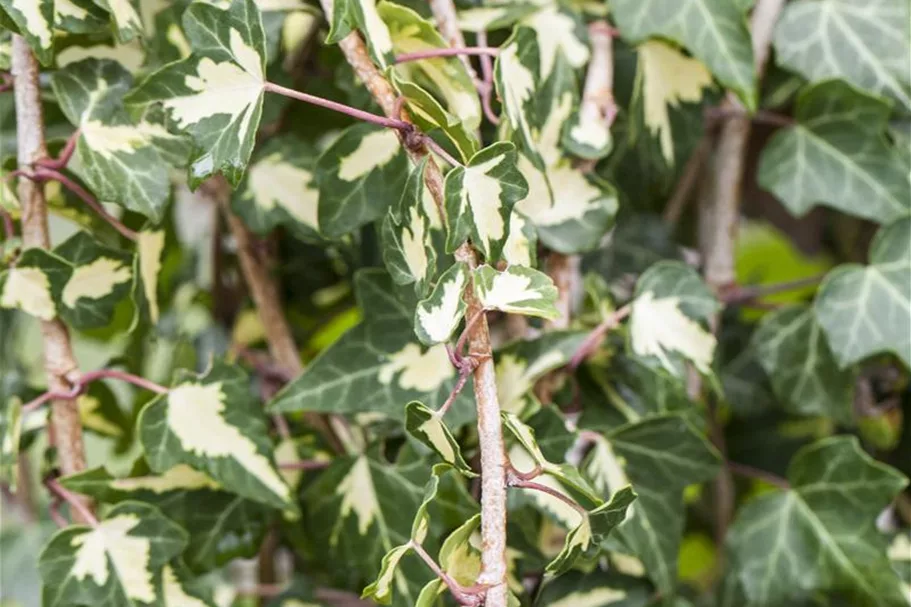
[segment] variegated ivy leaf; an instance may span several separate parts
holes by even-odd
[[[109,20],[109,15],[104,9],[92,0],[54,0],[53,4],[55,16],[54,28],[67,32],[79,34],[97,33],[107,27]],[[64,50],[57,57],[59,66]]]
[[[318,222],[321,233],[330,238],[338,238],[384,216],[388,208],[400,199],[409,171],[409,161],[394,130],[367,124],[357,124],[345,130],[318,158],[315,170],[319,190],[318,211]]]
[[[392,280],[380,270],[364,270],[355,275],[355,291],[365,315],[364,322],[350,330],[317,357],[300,376],[285,387],[268,405],[269,411],[321,411],[352,415],[365,414],[374,420],[387,418],[404,421],[403,403],[418,399],[433,409],[441,406],[457,380],[457,373],[450,361],[443,343],[425,349],[413,335],[414,312],[397,300]],[[471,399],[464,390],[447,414],[452,428],[457,428],[473,418],[474,408]]]
[[[294,137],[283,137],[268,142],[256,156],[249,168],[241,185],[233,194],[231,204],[233,210],[252,231],[264,235],[279,225],[285,225],[298,236],[311,240],[317,237],[318,223],[318,191],[313,170],[315,156],[306,143]]]
[[[447,342],[457,328],[465,312],[466,304],[462,296],[469,280],[470,272],[466,264],[459,262],[454,264],[441,275],[430,295],[418,303],[415,312],[414,326],[416,334],[422,343],[429,345]]]
[[[191,578],[186,568],[178,559],[171,563],[164,566],[156,577],[156,587],[161,607],[216,607],[213,599],[199,581]]]
[[[650,40],[637,46],[636,97],[641,99],[644,121],[650,133],[658,139],[663,157],[670,166],[675,165],[673,132],[669,111],[683,103],[697,104],[702,100],[705,89],[713,86],[712,77],[702,62],[686,55],[676,48],[660,40]]]
[[[48,66],[53,59],[54,21],[54,0],[0,0],[0,8],[6,16],[28,43],[41,63]]]
[[[110,14],[111,21],[114,32],[119,42],[126,43],[130,41],[135,37],[143,35],[143,25],[137,5],[136,0],[92,0],[99,6],[107,10]]]
[[[439,553],[439,567],[461,585],[465,587],[469,587],[475,584],[481,569],[481,555],[479,547],[479,531],[481,520],[480,515],[474,515],[453,531],[443,543]],[[414,607],[432,607],[438,603],[438,597],[446,591],[445,583],[438,578],[434,578],[422,590]],[[513,601],[514,597],[510,596],[509,607],[516,607]]]
[[[143,230],[138,233],[137,240],[137,249],[136,260],[134,264],[134,274],[137,279],[137,300],[139,296],[139,288],[141,284],[141,295],[149,312],[149,319],[152,324],[157,324],[160,313],[157,293],[158,283],[158,277],[162,267],[162,259],[165,242],[165,232],[161,230]]]
[[[184,464],[205,472],[229,491],[272,507],[292,511],[296,508],[290,490],[276,469],[271,456],[273,450],[262,408],[250,392],[247,375],[238,367],[215,362],[209,371],[200,376],[185,374],[164,394],[149,402],[141,412],[137,423],[141,442],[150,466],[160,473],[180,464]],[[205,426],[206,432],[198,431]]]
[[[537,72],[540,61],[540,53],[535,32],[527,26],[517,26],[512,35],[501,48],[496,60],[494,70],[496,90],[499,97],[502,101],[504,116],[523,143],[523,147],[529,150],[535,150],[534,137],[530,119],[536,116],[536,112],[529,111],[528,104],[534,97],[539,84],[536,80]],[[540,158],[532,152],[537,165],[541,164]]]
[[[0,438],[0,479],[7,483],[13,493],[17,492],[19,471],[19,455],[22,432],[22,399],[13,396],[7,403],[0,422],[0,428],[2,428],[2,438]]]
[[[462,455],[460,446],[443,420],[441,415],[427,407],[418,401],[412,401],[405,406],[405,426],[410,435],[433,451],[446,463],[451,465],[460,472],[470,477],[476,476]]]
[[[535,412],[530,410],[525,410],[526,403],[523,398],[534,386],[537,380],[546,374],[567,364],[585,339],[586,333],[575,331],[554,331],[545,334],[533,340],[518,341],[498,351],[496,365],[498,398],[502,411],[515,414],[523,418]]]
[[[333,13],[330,20],[336,30],[333,39],[340,39],[339,33],[347,28],[340,24],[348,23],[362,32],[371,56],[375,63],[383,69],[394,63],[393,43],[389,29],[379,14],[377,0],[333,0]]]
[[[803,215],[817,204],[824,204],[848,214],[883,223],[897,219],[910,213],[911,203],[907,193],[911,184],[908,164],[884,138],[891,107],[883,99],[866,94],[841,81],[828,81],[806,88],[798,97],[796,112],[797,124],[779,130],[763,149],[758,170],[758,183],[775,194],[794,215]]]
[[[271,511],[265,507],[242,497],[223,491],[220,484],[206,474],[183,464],[179,464],[158,475],[150,474],[139,466],[129,477],[115,478],[103,468],[96,468],[62,478],[60,482],[67,489],[107,503],[117,503],[127,500],[135,500],[152,504],[159,508],[163,514],[189,532],[189,544],[182,557],[189,567],[197,572],[209,571],[235,558],[248,558],[256,555],[270,520]]]
[[[191,160],[189,176],[192,187],[214,174],[221,171],[234,187],[239,183],[251,155],[262,111],[263,90],[265,82],[264,61],[265,39],[259,10],[253,0],[233,0],[223,9],[205,2],[194,2],[186,10],[183,18],[184,30],[193,50],[191,57],[167,65],[149,76],[127,98],[127,104],[141,107],[161,103],[177,129],[190,132],[196,144]]]
[[[59,315],[76,328],[91,328],[105,325],[111,321],[115,306],[130,293],[132,285],[132,260],[129,254],[102,246],[85,232],[78,232],[51,252],[41,249],[29,249],[22,254],[15,267],[8,271],[0,291],[0,307],[19,309],[42,320],[51,320]]]
[[[677,563],[685,522],[683,493],[686,486],[707,481],[717,474],[720,456],[699,430],[680,414],[662,414],[612,427],[589,425],[585,417],[581,420],[587,428],[597,431],[593,445],[582,464],[582,471],[602,496],[606,497],[631,483],[638,497],[630,509],[630,516],[615,532],[610,547],[616,553],[641,561],[638,565],[663,594],[673,595],[678,582]]]
[[[515,146],[508,142],[498,142],[482,150],[473,156],[466,166],[455,168],[446,175],[444,186],[445,205],[449,228],[447,250],[453,251],[470,237],[473,243],[491,264],[499,258],[508,236],[510,214],[515,203],[525,198],[528,192],[528,184],[516,166],[517,156]]]
[[[537,232],[534,226],[523,213],[515,210],[510,214],[509,229],[509,235],[503,249],[502,255],[507,264],[520,266],[535,267],[537,258]]]
[[[636,355],[644,357],[656,357],[662,367],[681,378],[682,369],[676,362],[682,358],[692,363],[700,373],[710,374],[717,339],[706,327],[709,320],[719,308],[718,302],[695,270],[681,262],[659,262],[647,270],[638,280],[630,317],[630,341],[632,350]]]
[[[382,225],[381,238],[384,263],[394,282],[402,285],[414,283],[416,293],[423,296],[436,272],[436,256],[431,235],[432,219],[428,216],[424,202],[424,185],[423,176],[426,160],[413,168],[407,179],[398,203],[390,207]]]
[[[876,0],[860,3],[843,0],[811,0],[792,4],[785,7],[776,25],[774,40],[777,61],[785,67],[799,73],[810,81],[838,78],[845,80],[861,88],[888,96],[907,108],[911,108],[911,41],[908,36],[907,24],[911,21],[911,10],[904,0]]]
[[[502,311],[507,313],[541,317],[547,319],[553,319],[559,316],[556,306],[557,290],[549,276],[532,268],[521,266],[508,266],[504,271],[499,271],[488,265],[483,265],[474,270],[473,275],[476,294],[485,309]]]
[[[156,507],[138,502],[124,502],[111,509],[103,520],[95,527],[78,525],[67,527],[53,536],[40,554],[38,565],[43,585],[43,604],[52,607],[86,604],[117,607],[157,603],[161,598],[156,590],[154,579],[168,562],[182,551],[187,544],[187,534],[182,528],[167,518]]]
[[[88,390],[77,398],[77,404],[80,422],[84,429],[94,432],[100,435],[116,439],[124,444],[132,432],[132,417],[127,415],[121,408],[115,395],[108,385],[103,382],[94,382],[89,385]]]
[[[163,126],[145,121],[135,123],[130,120],[122,104],[123,97],[132,84],[132,77],[126,69],[113,60],[86,59],[54,73],[51,83],[59,104],[69,120],[80,129],[76,150],[79,175],[84,179],[100,200],[113,202],[141,213],[156,223],[160,221],[170,190],[166,164],[153,144],[153,139],[161,132],[167,134]]]
[[[571,571],[543,585],[535,603],[536,607],[645,607],[651,604],[651,595],[655,592],[648,584],[639,579],[623,575],[612,571],[604,572],[600,571],[594,575],[579,571]]]
[[[756,107],[756,80],[752,48],[744,7],[728,0],[615,0],[611,5],[611,14],[623,36],[633,42],[639,42],[649,38],[665,38],[681,44],[710,69],[716,78],[728,88],[732,89],[750,110]]]
[[[854,264],[841,265],[827,275],[818,292],[815,303],[816,318],[823,329],[837,361],[842,368],[879,353],[891,352],[911,368],[911,240],[907,237],[911,231],[911,219],[905,218],[879,230],[870,248],[870,265],[865,267]]]
[[[841,422],[850,424],[852,416],[852,406],[854,394],[854,377],[852,372],[841,370],[817,320],[812,309],[805,306],[791,306],[765,315],[753,336],[753,342],[757,350],[757,358],[769,377],[775,394],[789,411],[806,416],[816,415],[830,417]]]
[[[567,534],[563,547],[560,552],[546,567],[547,574],[559,575],[569,570],[577,560],[599,550],[601,545],[608,537],[627,517],[629,513],[629,506],[635,502],[637,496],[631,487],[627,486],[614,493],[609,502],[605,503],[581,516],[579,524]]]
[[[587,33],[583,23],[571,12],[554,3],[542,5],[544,7],[522,20],[522,24],[531,28],[536,36],[539,53],[538,78],[539,82],[546,82],[554,72],[559,56],[563,58],[572,69],[582,68],[588,61],[590,54]]]
[[[460,121],[469,133],[475,131],[481,123],[481,108],[478,94],[471,76],[463,62],[458,57],[448,57],[398,63],[393,69],[401,80],[413,83],[425,89],[435,96],[450,114]],[[412,53],[447,47],[446,43],[433,24],[408,8],[391,2],[381,2],[378,7],[378,14],[388,28],[391,38],[394,55]]]
[[[894,469],[873,459],[862,450],[855,437],[840,436],[828,438],[802,448],[793,458],[788,467],[789,488],[764,493],[741,508],[728,536],[733,568],[750,605],[778,605],[799,603],[816,594],[838,594],[854,605],[898,606],[908,601],[903,585],[888,560],[885,539],[875,524],[876,517],[908,483],[908,479]]]
[[[517,1],[519,2],[497,2],[496,6],[469,8],[458,13],[460,30],[475,33],[505,28],[514,24],[537,9],[536,3]]]

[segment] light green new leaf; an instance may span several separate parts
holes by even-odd
[[[911,169],[884,136],[891,108],[883,99],[870,96],[841,81],[828,81],[806,88],[798,98],[796,114],[797,124],[778,131],[763,150],[758,170],[758,183],[775,194],[794,215],[805,215],[815,204],[824,204],[848,214],[883,223],[891,221],[908,214],[911,209],[909,173]]]
[[[318,211],[318,222],[321,233],[330,238],[338,238],[364,225],[384,216],[388,208],[398,201],[402,194],[409,172],[409,162],[395,131],[370,124],[357,124],[345,130],[317,159],[315,171],[319,190]]]
[[[434,451],[444,462],[451,465],[464,475],[471,477],[477,476],[462,456],[460,446],[443,420],[441,416],[418,401],[412,401],[405,406],[405,427],[411,436]]]
[[[443,57],[399,63],[392,69],[402,81],[410,82],[425,89],[435,96],[448,112],[463,124],[465,130],[470,133],[477,129],[481,122],[481,108],[478,94],[471,76],[464,64],[458,57]],[[427,51],[448,46],[434,24],[406,7],[389,2],[381,2],[378,6],[378,14],[388,28],[392,43],[392,51],[397,55]]]
[[[359,273],[355,278],[357,296],[365,315],[364,322],[350,330],[310,363],[302,374],[290,383],[269,403],[268,408],[271,412],[322,411],[348,415],[369,414],[370,419],[386,418],[404,421],[404,403],[417,399],[435,409],[442,405],[457,380],[457,372],[450,362],[444,344],[438,344],[426,350],[412,333],[414,313],[397,300],[391,279],[381,271],[371,270]],[[474,417],[472,399],[463,391],[448,414],[451,426],[456,429]]]
[[[635,296],[630,315],[630,341],[633,352],[642,357],[655,357],[665,369],[679,377],[683,369],[674,361],[678,356],[693,363],[697,370],[704,374],[710,373],[716,344],[715,336],[704,326],[719,308],[719,304],[695,269],[679,262],[668,261],[655,264],[641,276],[636,286]]]
[[[428,214],[424,199],[425,193],[423,175],[426,164],[426,159],[413,168],[407,179],[399,201],[390,207],[382,226],[381,240],[384,263],[394,282],[401,285],[414,283],[416,293],[420,296],[424,295],[436,272],[436,258],[431,231],[434,222]]]
[[[537,270],[522,266],[510,266],[501,272],[488,265],[484,265],[473,271],[476,294],[485,309],[552,319],[556,318],[560,315],[556,308],[557,290],[549,276]]]
[[[628,515],[630,505],[634,503],[637,497],[632,488],[627,486],[616,492],[609,501],[583,515],[578,525],[567,534],[563,547],[560,552],[546,567],[547,574],[559,575],[569,570],[579,558],[598,550],[600,546],[617,527],[625,520]]]
[[[906,108],[911,109],[911,40],[908,33],[908,24],[911,20],[911,10],[906,0],[871,0],[863,2],[848,0],[804,0],[786,5],[776,25],[773,42],[778,63],[799,73],[812,82],[832,78],[843,79],[861,88],[887,96],[897,101]]]
[[[95,4],[108,11],[109,11],[112,25],[115,35],[120,43],[126,43],[130,41],[135,37],[143,35],[143,25],[137,5],[135,0],[94,0]]]
[[[106,607],[129,607],[134,605],[155,604],[159,599],[153,579],[167,563],[181,552],[187,544],[187,533],[166,517],[155,507],[138,502],[124,502],[114,507],[96,527],[78,525],[65,528],[53,536],[39,556],[38,565],[43,584],[43,604],[49,607],[62,607],[68,605],[98,605]]]
[[[221,171],[233,186],[238,186],[252,152],[261,115],[265,78],[264,65],[265,39],[259,10],[253,0],[232,0],[225,10],[204,2],[193,2],[183,15],[184,32],[194,51],[190,57],[168,64],[145,79],[127,98],[127,104],[141,107],[161,103],[177,129],[190,132],[196,143],[192,156],[189,176],[192,187],[214,174]]]
[[[763,606],[793,604],[819,593],[838,593],[852,604],[882,607],[903,605],[907,601],[899,578],[888,560],[885,537],[876,529],[876,517],[907,484],[907,479],[897,471],[873,459],[862,451],[855,437],[831,437],[803,448],[792,459],[788,469],[790,488],[766,493],[746,504],[739,512],[728,537],[733,567],[750,605]]]
[[[470,271],[465,263],[459,261],[442,273],[429,297],[418,302],[415,312],[414,328],[416,334],[423,344],[431,345],[448,341],[458,326],[465,313],[466,305],[463,294],[470,277]]]
[[[470,236],[473,243],[484,255],[487,261],[493,263],[499,258],[508,236],[510,214],[515,203],[525,198],[528,192],[528,184],[516,165],[517,157],[515,146],[508,142],[498,142],[480,151],[472,157],[466,166],[453,169],[446,175],[444,185],[445,208],[448,220],[449,231],[447,241],[447,249],[452,252]]]
[[[752,48],[746,17],[742,7],[729,0],[614,0],[611,4],[611,15],[615,19],[622,36],[633,42],[639,42],[654,37],[669,39],[685,46],[692,54],[706,65],[720,82],[734,91],[748,108],[756,109],[756,80]]]
[[[452,532],[444,541],[439,554],[439,567],[463,587],[470,587],[476,583],[481,569],[481,555],[479,547],[479,530],[481,519],[479,514],[470,518]],[[446,591],[446,584],[436,577],[423,588],[414,607],[433,607],[438,604],[438,597]],[[510,595],[509,607],[516,607],[512,595]]]
[[[851,424],[854,389],[853,372],[840,370],[836,359],[811,308],[804,306],[791,306],[765,315],[753,336],[758,359],[768,375],[775,393],[787,410],[801,415],[830,417],[840,422]]]
[[[537,258],[537,230],[524,214],[515,209],[511,214],[509,224],[509,235],[503,249],[502,256],[508,265],[535,267]]]
[[[185,376],[177,381],[168,392],[149,402],[141,412],[137,423],[141,443],[152,470],[163,472],[179,464],[185,464],[206,473],[228,491],[276,508],[293,510],[294,506],[290,489],[277,471],[272,460],[273,447],[268,434],[268,426],[260,405],[251,394],[247,375],[238,367],[216,362],[208,372],[200,376]],[[207,432],[199,431],[204,426]]]
[[[54,0],[0,0],[0,8],[23,36],[41,63],[48,66],[53,60],[53,46],[55,21],[54,16]]]
[[[596,440],[582,465],[583,472],[601,495],[606,496],[631,483],[639,499],[631,506],[630,516],[615,533],[616,545],[611,546],[621,553],[640,560],[647,577],[665,594],[672,595],[678,580],[677,562],[685,521],[683,491],[686,486],[707,481],[717,474],[721,456],[699,431],[680,414],[663,414],[608,429],[595,428],[605,433]]]
[[[58,102],[69,120],[80,129],[76,150],[77,172],[87,183],[100,200],[119,204],[143,214],[156,223],[160,221],[170,192],[167,166],[153,143],[155,138],[168,135],[163,126],[142,120],[136,124],[129,118],[122,104],[124,96],[132,84],[132,75],[116,61],[105,59],[86,59],[54,72],[51,82]]]
[[[498,398],[502,411],[515,414],[523,418],[535,412],[524,410],[526,403],[523,397],[534,387],[536,381],[546,374],[567,364],[585,339],[587,333],[576,331],[555,331],[548,332],[533,340],[523,340],[515,342],[497,352],[496,369]]]
[[[407,543],[395,547],[384,555],[377,578],[362,591],[361,599],[369,598],[380,604],[387,605],[392,601],[393,589],[396,579],[397,569],[402,559],[412,551],[412,546]]]
[[[815,308],[817,320],[825,332],[833,352],[842,368],[878,353],[891,352],[897,355],[907,366],[911,367],[911,237],[911,219],[903,219],[879,230],[870,248],[870,265],[865,267],[854,264],[846,264],[838,267],[827,275],[817,294]]]
[[[305,142],[292,137],[284,137],[269,142],[252,162],[239,188],[233,194],[231,203],[232,209],[250,229],[259,234],[266,234],[279,225],[284,225],[297,235],[305,239],[313,239],[317,237],[318,196],[313,169],[315,157]]]
[[[0,428],[2,428],[2,436],[0,444],[0,477],[9,487],[12,492],[16,493],[18,485],[19,467],[19,455],[22,432],[22,402],[20,398],[14,396],[7,403],[0,422]]]

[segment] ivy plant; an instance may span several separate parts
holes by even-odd
[[[911,3],[907,0],[320,0],[0,0],[0,459],[3,605],[157,607],[394,605],[398,607],[911,606],[911,121]]]

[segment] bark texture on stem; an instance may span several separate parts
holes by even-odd
[[[482,494],[481,498],[482,520],[482,568],[478,583],[489,585],[485,602],[485,607],[506,607],[508,597],[506,551],[506,467],[495,372],[491,351],[490,336],[486,318],[482,318],[468,333],[469,353],[480,360],[473,374],[481,452]],[[345,57],[385,114],[392,118],[408,120],[406,115],[400,115],[396,92],[369,58],[365,44],[357,32],[352,32],[339,43]],[[425,183],[439,209],[443,213],[443,175],[431,157],[424,175]],[[411,141],[400,131],[405,146],[413,160],[421,160],[428,152],[422,143]],[[467,318],[473,317],[481,308],[471,285],[466,290]],[[473,249],[466,242],[456,252],[456,259],[475,265],[477,260]],[[322,0],[324,10],[329,11],[328,0]]]
[[[38,64],[28,45],[22,37],[14,35],[12,43],[12,62],[17,126],[18,168],[23,171],[31,171],[36,161],[47,156],[39,84]],[[61,472],[68,475],[84,470],[86,466],[82,430],[76,401],[72,399],[58,399],[53,401],[50,423],[50,435],[57,449]],[[44,365],[49,391],[68,392],[72,387],[66,376],[77,369],[68,331],[65,325],[58,319],[41,322]],[[28,179],[19,179],[18,194],[22,207],[21,221],[23,246],[50,249],[46,201],[42,184]],[[74,515],[78,522],[90,522],[77,511]],[[88,509],[89,501],[80,496],[78,500]]]

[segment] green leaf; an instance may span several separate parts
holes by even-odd
[[[412,333],[413,313],[395,299],[393,282],[382,272],[373,270],[360,272],[356,278],[356,292],[365,314],[365,321],[349,331],[311,362],[302,374],[283,389],[267,406],[270,412],[319,411],[347,414],[369,413],[371,418],[381,417],[404,421],[404,403],[417,399],[434,409],[442,405],[457,380],[457,372],[450,362],[444,345],[439,344],[425,350]],[[472,399],[464,392],[459,397],[448,414],[453,428],[457,428],[474,417]]]
[[[577,571],[572,571],[546,582],[543,586],[534,603],[535,607],[645,607],[651,603],[651,589],[640,580],[608,572],[597,570],[588,574]]]
[[[842,423],[851,423],[854,392],[854,373],[841,370],[817,320],[812,309],[806,306],[790,306],[765,316],[753,336],[758,358],[769,377],[776,395],[790,412],[809,416],[818,415],[830,417]]]
[[[465,263],[459,262],[454,264],[441,275],[430,295],[416,304],[414,329],[421,342],[428,345],[447,342],[457,328],[465,313],[466,305],[463,294],[471,273]]]
[[[135,0],[93,0],[97,5],[109,11],[114,32],[117,38],[120,43],[126,43],[130,41],[135,37],[143,35],[143,24]]]
[[[485,309],[552,319],[556,318],[560,315],[555,306],[558,293],[551,278],[538,270],[522,266],[510,266],[501,272],[488,265],[482,265],[473,271],[475,289],[478,299]]]
[[[476,153],[464,167],[457,167],[446,175],[444,185],[445,206],[449,229],[446,249],[453,251],[469,237],[490,263],[499,259],[508,236],[510,214],[515,203],[524,198],[528,192],[528,184],[516,166],[517,158],[515,146],[508,142],[498,142]]]
[[[311,240],[317,237],[318,223],[318,191],[314,174],[315,156],[306,143],[294,137],[282,137],[267,143],[251,164],[243,182],[233,195],[231,203],[232,209],[251,230],[259,234],[266,234],[276,227],[282,225],[289,227],[297,236]]]
[[[535,4],[520,2],[513,3],[499,3],[495,6],[472,7],[458,13],[460,30],[475,33],[500,29],[510,26],[529,14],[534,12],[539,8]]]
[[[686,486],[707,481],[717,473],[720,460],[718,453],[704,437],[680,414],[666,414],[648,418],[611,429],[597,439],[582,465],[583,472],[604,497],[630,483],[638,496],[627,521],[620,526],[615,535],[620,553],[627,553],[641,560],[646,574],[665,595],[673,594],[677,581],[677,559],[685,521],[683,491]]]
[[[423,172],[426,165],[425,160],[410,173],[398,204],[390,208],[383,223],[381,234],[384,262],[394,282],[402,285],[414,283],[416,292],[420,295],[424,294],[436,272],[436,253],[432,245],[431,231],[433,222],[425,207],[423,177]]]
[[[859,3],[848,0],[806,0],[785,6],[775,28],[774,43],[777,60],[782,66],[797,72],[811,81],[841,78],[861,88],[887,96],[897,101],[906,108],[911,109],[911,45],[907,32],[907,25],[911,17],[908,4],[902,0],[883,0]]]
[[[883,223],[891,221],[908,214],[911,207],[908,196],[910,168],[884,136],[891,108],[883,99],[870,96],[841,81],[828,81],[808,87],[798,97],[796,114],[797,124],[778,131],[764,149],[760,159],[758,178],[760,185],[775,194],[794,215],[802,216],[817,204],[824,204],[848,214]]]
[[[497,351],[496,369],[498,398],[502,411],[525,417],[534,412],[522,410],[525,403],[523,398],[534,386],[537,380],[550,372],[567,364],[585,339],[587,333],[576,331],[552,331],[531,340],[520,340]]]
[[[611,13],[622,35],[634,43],[653,37],[665,38],[685,46],[694,56],[705,64],[722,84],[733,90],[749,109],[756,109],[756,81],[752,48],[745,14],[742,8],[727,0],[614,0],[611,5]]]
[[[437,412],[430,409],[418,401],[412,401],[405,406],[405,422],[406,428],[410,435],[436,453],[445,463],[449,464],[463,474],[470,477],[477,476],[462,456],[461,448],[442,418]]]
[[[389,207],[400,199],[409,171],[409,161],[394,130],[367,124],[357,124],[345,130],[318,158],[315,169],[319,191],[318,215],[320,231],[329,238],[337,238],[379,218],[383,217]]]
[[[534,226],[525,215],[515,210],[510,214],[509,229],[509,236],[504,246],[502,256],[508,265],[535,267],[537,258],[537,231]]]
[[[90,604],[117,607],[156,603],[159,598],[153,579],[169,561],[183,550],[187,543],[187,533],[152,506],[136,502],[124,502],[111,509],[103,520],[95,527],[77,525],[63,529],[53,536],[40,554],[38,565],[43,584],[43,604],[49,607]]]
[[[740,510],[728,537],[734,568],[750,605],[780,605],[811,597],[814,593],[831,592],[845,596],[853,605],[898,606],[907,602],[898,577],[887,559],[885,539],[876,528],[875,518],[907,484],[907,479],[893,469],[874,460],[862,451],[855,437],[831,437],[803,448],[793,458],[788,469],[789,489],[764,494],[748,503]]]
[[[11,492],[16,493],[18,487],[19,471],[19,456],[22,431],[22,402],[20,398],[14,397],[7,402],[0,424],[2,431],[2,439],[0,439],[0,479],[7,483]]]
[[[193,50],[191,57],[167,65],[152,74],[127,96],[127,104],[141,107],[159,103],[164,107],[177,129],[190,132],[196,144],[192,155],[189,176],[192,187],[214,174],[221,171],[233,186],[238,186],[252,152],[261,115],[265,80],[264,63],[265,41],[260,14],[254,0],[232,0],[225,10],[204,2],[194,2],[186,10],[183,18],[184,30]]]
[[[140,440],[150,465],[155,471],[163,472],[179,464],[185,464],[206,473],[228,490],[242,496],[275,508],[293,510],[294,504],[290,490],[276,469],[271,456],[273,448],[268,433],[268,427],[260,405],[251,395],[247,375],[238,367],[215,362],[209,371],[200,376],[185,375],[176,381],[167,394],[160,395],[146,405],[141,412],[138,421]],[[199,432],[204,426],[207,432]]]
[[[558,57],[562,57],[572,69],[581,68],[588,62],[590,55],[587,33],[583,23],[573,12],[561,8],[557,5],[545,6],[522,20],[522,24],[531,28],[535,35],[537,42],[539,63],[538,68],[538,81],[544,82],[551,78],[558,63]]]
[[[911,240],[907,237],[911,230],[911,219],[906,218],[880,229],[873,241],[870,251],[870,266],[847,264],[838,267],[827,275],[819,289],[815,303],[816,316],[841,367],[845,367],[877,353],[892,352],[911,368]]]
[[[108,27],[108,13],[91,0],[53,0],[55,22],[53,27],[63,31],[80,34],[96,33]]]
[[[394,62],[393,44],[389,29],[380,16],[376,0],[334,0],[344,6],[356,26],[363,34],[371,56],[374,61],[380,68],[384,69]],[[333,24],[337,18],[333,15]]]
[[[386,605],[390,603],[392,598],[393,587],[396,581],[396,576],[398,565],[403,558],[412,551],[411,545],[407,543],[395,547],[385,554],[381,562],[380,571],[375,581],[363,589],[361,599],[371,598],[378,603]]]
[[[191,580],[185,567],[177,561],[173,563],[165,565],[156,580],[157,594],[161,599],[160,603],[161,607],[215,607],[214,602],[195,580]]]
[[[116,397],[111,389],[103,382],[94,382],[89,385],[88,390],[76,399],[80,422],[84,429],[89,430],[98,434],[120,440],[129,437],[132,432],[132,419],[121,409]]]
[[[104,59],[85,59],[53,74],[51,83],[58,102],[69,120],[80,129],[76,150],[77,171],[101,201],[116,203],[143,214],[156,223],[160,221],[170,192],[167,166],[153,143],[155,137],[167,134],[163,126],[143,120],[135,124],[128,116],[122,104],[123,97],[132,85],[132,78],[128,71],[115,61]]]
[[[682,369],[674,361],[682,357],[692,363],[700,373],[710,374],[716,343],[715,337],[704,326],[719,308],[719,303],[694,269],[680,262],[660,262],[655,264],[641,276],[636,286],[636,298],[633,302],[630,317],[630,339],[632,350],[636,355],[644,357],[656,357],[662,367],[681,377]]]
[[[53,61],[54,0],[0,0],[0,8],[18,29],[42,64],[48,65]]]
[[[143,230],[138,233],[137,240],[137,253],[133,271],[137,279],[137,290],[141,284],[141,293],[147,307],[150,321],[153,325],[157,324],[160,313],[157,293],[158,285],[158,278],[162,268],[162,257],[165,245],[165,232],[161,230]]]

